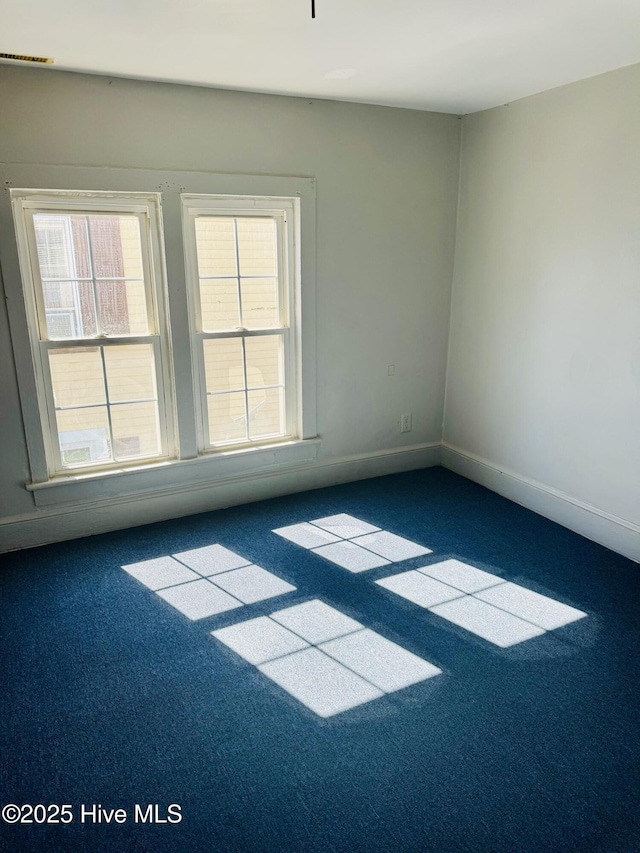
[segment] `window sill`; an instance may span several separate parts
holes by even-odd
[[[48,507],[60,504],[90,501],[107,501],[138,493],[152,494],[178,492],[211,487],[219,483],[268,473],[315,460],[321,439],[313,438],[256,447],[216,452],[186,460],[168,460],[132,467],[60,476],[41,483],[26,483],[26,489],[32,492],[36,506]]]

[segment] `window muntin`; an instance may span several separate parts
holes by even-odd
[[[127,204],[127,199],[109,197],[77,200],[72,193],[62,191],[33,199],[14,190],[17,232],[29,261],[23,273],[28,292],[26,300],[49,475],[80,469],[111,468],[171,456],[173,447],[166,339],[160,317],[159,270],[153,260],[152,239],[158,239],[151,226],[157,224],[156,199]]]
[[[282,335],[246,336],[203,339],[204,384],[207,401],[207,414],[210,443],[214,445],[243,440],[264,440],[286,435],[284,369],[284,344]]]
[[[184,198],[187,258],[192,300],[192,332],[199,393],[200,449],[206,450],[284,440],[296,436],[294,331],[291,326],[295,288],[293,280],[293,204],[283,199],[285,207],[274,210],[272,198],[267,210],[243,209],[236,204],[225,208],[221,199]]]
[[[241,327],[255,329],[280,326],[277,231],[277,221],[272,217],[223,216],[199,216],[195,221],[195,238],[197,254],[202,331],[211,332]]]
[[[41,329],[41,338],[60,339],[113,335],[148,334],[150,307],[147,303],[139,220],[136,216],[54,213],[34,213],[32,220],[42,294],[42,311],[46,323]],[[58,322],[61,313],[71,318],[68,325]]]

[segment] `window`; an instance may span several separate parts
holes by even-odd
[[[31,476],[25,485],[39,507],[86,500],[109,500],[142,491],[167,493],[207,490],[214,484],[313,461],[317,456],[315,362],[315,181],[311,178],[0,164],[0,179],[9,191],[0,195],[0,249]]]
[[[296,393],[296,356],[295,302],[297,270],[295,260],[294,199],[213,198],[202,196],[182,196],[188,286],[190,293],[192,343],[198,417],[198,444],[201,452],[235,446],[247,446],[297,437],[299,432]]]
[[[13,190],[12,195],[17,235],[21,253],[25,300],[49,476],[86,468],[101,469],[175,456],[166,324],[159,247],[159,211],[157,194],[129,196],[117,193],[36,192]]]

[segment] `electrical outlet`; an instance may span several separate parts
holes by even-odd
[[[401,416],[400,425],[400,429],[401,433],[406,433],[412,430],[412,413],[407,413],[402,415]]]

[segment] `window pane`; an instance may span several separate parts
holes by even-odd
[[[121,216],[117,218],[119,222],[120,242],[122,256],[123,276],[127,279],[144,279],[144,274],[142,256],[140,230],[140,223],[137,217],[131,216]]]
[[[127,315],[127,329],[125,334],[136,335],[144,335],[150,333],[148,318],[145,288],[142,281],[131,280],[127,279],[125,282]]]
[[[198,217],[195,221],[196,240],[199,276],[233,276],[237,275],[236,260],[236,249],[233,219],[220,217]]]
[[[107,408],[101,406],[92,408],[70,409],[56,412],[59,443],[63,467],[70,467],[76,465],[90,465],[112,460],[110,448]]]
[[[33,217],[41,279],[70,279],[80,277],[90,277],[89,253],[84,218],[65,214],[37,214]]]
[[[49,350],[49,362],[55,407],[84,406],[106,403],[102,362],[98,347],[86,348]]]
[[[35,214],[34,219],[36,243],[42,278],[143,278],[143,270],[139,219],[134,216],[69,214]]]
[[[283,343],[281,335],[268,335],[270,336],[250,337],[245,338],[248,388],[269,385],[284,384],[282,357],[282,351]]]
[[[100,330],[104,334],[111,335],[146,334],[148,330],[146,311],[144,283],[140,281],[100,281],[96,282],[96,294],[98,306]],[[133,329],[129,313],[129,301],[130,297],[135,309],[133,320]]]
[[[57,281],[43,282],[43,291],[45,314],[47,329],[47,336],[49,340],[72,339],[95,336],[97,328],[92,286],[90,282],[82,281]]]
[[[120,459],[158,455],[161,449],[159,431],[158,407],[156,402],[136,403],[116,405],[111,407],[111,418],[114,442],[114,457]]]
[[[277,278],[241,278],[242,315],[243,325],[250,329],[279,326],[277,288]]]
[[[153,348],[151,344],[134,345],[113,345],[104,347],[104,354],[110,402],[142,400],[157,400],[156,387],[155,364]]]
[[[249,419],[249,430],[250,438],[254,439],[277,435],[283,435],[285,431],[284,404],[284,394],[281,388],[248,391]]]
[[[250,218],[237,218],[238,249],[240,272],[241,276],[253,276],[260,275],[273,276],[277,274],[276,224],[273,219],[262,217]]]
[[[149,333],[139,221],[135,216],[69,214],[35,214],[34,219],[36,243],[43,289],[48,337],[54,339],[92,337],[99,333],[117,335]],[[97,300],[100,323],[98,328],[95,304]]]
[[[210,445],[246,439],[245,397],[244,393],[232,393],[228,394],[207,395],[207,401]]]
[[[237,289],[237,279],[200,279],[201,314],[202,318],[202,331],[208,331],[232,330],[240,325]]]
[[[240,338],[231,338],[216,340],[203,340],[206,387],[207,392],[236,390],[244,388],[244,376],[242,358],[242,342]]]
[[[93,265],[93,277],[98,278],[110,278],[143,277],[142,260],[138,220],[135,216],[91,215],[86,217],[90,237],[91,257]],[[82,217],[73,217],[74,220]]]
[[[143,268],[139,220],[134,216],[118,216],[92,215],[84,217],[89,234],[93,277],[97,280],[95,284],[101,333],[113,335],[147,334],[149,330]],[[72,217],[75,227],[75,220],[82,217]]]

